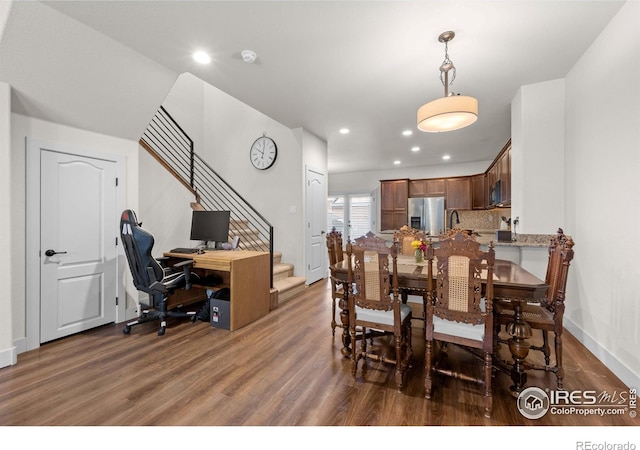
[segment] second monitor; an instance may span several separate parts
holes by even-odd
[[[228,242],[229,234],[230,211],[193,211],[190,238],[193,241],[203,241],[206,248],[217,248],[216,243],[224,243]]]

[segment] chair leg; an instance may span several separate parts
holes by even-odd
[[[335,318],[336,316],[336,299],[334,298],[332,298],[332,316],[331,321],[332,335],[335,336],[335,329],[337,325]]]
[[[352,371],[352,375],[355,379],[357,373],[358,357],[358,352],[356,342],[356,330],[353,326],[349,328],[351,339],[351,349]]]
[[[490,418],[492,411],[492,392],[491,388],[492,370],[492,357],[490,352],[485,352],[484,365],[484,385],[485,383],[484,397],[485,417]]]
[[[403,372],[402,365],[404,364],[403,357],[402,346],[403,348],[403,339],[402,335],[394,335],[395,347],[396,354],[395,361],[396,359],[395,379],[398,390],[401,390],[403,386]]]
[[[544,356],[545,361],[545,365],[548,366],[550,365],[550,349],[548,337],[548,332],[544,329],[542,332],[543,341],[543,345],[542,349]]]
[[[429,399],[431,398],[432,386],[432,341],[428,340],[426,341],[425,362],[425,380],[424,384],[425,392],[425,398]]]
[[[556,334],[555,339],[556,366],[557,385],[559,389],[563,389],[564,368],[562,362],[562,339],[561,334]]]

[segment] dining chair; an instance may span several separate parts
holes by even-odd
[[[425,357],[425,398],[431,399],[434,374],[438,374],[475,382],[484,387],[483,391],[485,416],[490,417],[492,409],[492,393],[491,388],[493,341],[493,271],[495,256],[492,242],[486,252],[480,251],[480,243],[462,231],[441,237],[437,249],[431,242],[427,248],[427,307],[425,329],[426,344]],[[434,340],[445,345],[449,343],[478,350],[482,353],[483,367],[483,376],[481,377],[465,369],[465,373],[441,365],[441,361],[434,361]],[[482,279],[486,279],[484,296],[482,290]]]
[[[344,260],[342,234],[334,227],[331,232],[327,233],[326,240],[329,262],[330,266]],[[336,302],[344,298],[344,287],[342,281],[338,280],[334,277],[330,275],[332,306],[332,315],[330,324],[332,329],[332,335],[335,335],[335,328],[343,328],[343,324],[336,321]]]
[[[395,365],[395,380],[397,388],[401,390],[404,384],[404,377],[409,367],[412,354],[411,339],[411,308],[401,302],[399,295],[397,269],[397,257],[399,244],[395,240],[389,247],[386,241],[370,232],[355,240],[355,244],[347,243],[346,249],[348,265],[348,286],[350,287],[348,295],[349,327],[352,343],[352,375],[356,378],[359,360],[363,359],[363,374],[367,369],[367,359]],[[376,347],[367,343],[373,337],[392,336],[392,348],[387,353],[384,343]],[[360,346],[355,344],[360,334]],[[377,331],[381,333],[377,335],[370,331]]]
[[[426,233],[406,225],[401,227],[398,231],[394,232],[393,239],[399,243],[399,254],[407,256],[415,256],[415,249],[412,244],[415,241],[421,241],[426,243],[427,240]],[[418,296],[424,299],[424,288],[411,288],[405,287],[400,289],[400,294],[403,303],[407,303],[409,295],[413,295]],[[423,301],[422,315],[419,317],[414,316],[414,318],[424,321],[426,307]]]
[[[522,309],[521,314],[523,319],[528,323],[532,330],[540,330],[542,335],[542,346],[531,345],[530,350],[540,351],[544,356],[545,365],[527,363],[527,367],[536,370],[542,370],[555,373],[558,388],[562,389],[563,385],[564,373],[562,353],[563,317],[565,309],[565,296],[569,267],[574,255],[574,242],[572,237],[565,235],[563,229],[559,228],[556,235],[552,237],[548,249],[548,262],[546,272],[545,283],[549,286],[546,296],[537,303],[520,303]],[[516,302],[509,299],[497,299],[495,309],[496,325],[498,332],[501,325],[509,325],[514,319]],[[548,335],[550,331],[554,333],[555,364],[551,365],[551,352]]]

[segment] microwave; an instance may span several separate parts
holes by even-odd
[[[490,205],[497,205],[501,203],[501,182],[502,181],[499,180],[495,181],[490,190],[489,201]]]

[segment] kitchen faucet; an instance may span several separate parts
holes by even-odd
[[[449,229],[453,229],[453,216],[455,212],[456,218],[456,224],[460,224],[460,222],[459,215],[457,210],[452,210],[449,217]]]

